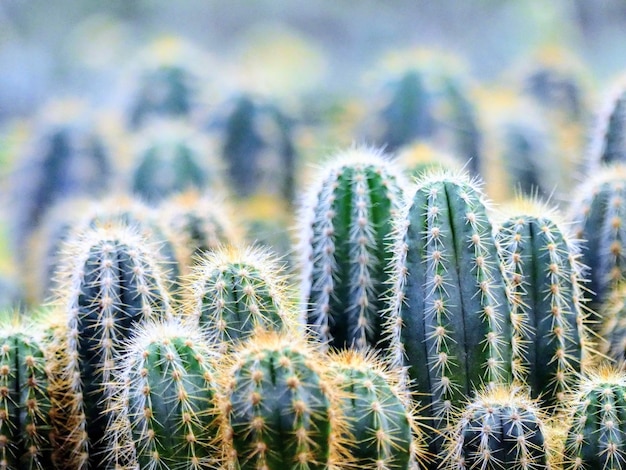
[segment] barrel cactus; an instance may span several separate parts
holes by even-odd
[[[383,318],[380,313],[384,304],[384,295],[390,278],[386,269],[391,257],[388,240],[392,230],[392,217],[398,213],[403,202],[404,180],[400,171],[379,152],[365,148],[353,148],[338,155],[323,170],[317,183],[312,186],[300,213],[300,254],[302,262],[302,308],[306,316],[305,321],[319,340],[326,344],[337,348],[375,346],[383,339]]]
[[[518,326],[515,330],[517,334],[513,339],[515,369],[519,380],[527,384],[533,397],[541,396],[547,406],[563,405],[565,396],[576,385],[585,358],[588,340],[583,323],[584,313],[582,274],[583,268],[579,261],[580,249],[557,212],[536,201],[520,198],[516,203],[502,210],[503,220],[498,226],[496,238],[502,248],[501,255],[511,285],[513,322]]]

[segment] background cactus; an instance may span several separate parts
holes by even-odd
[[[65,398],[70,400],[72,404],[60,403],[57,408],[71,410],[66,417],[68,430],[67,445],[74,461],[67,463],[68,468],[84,468],[98,465],[105,447],[105,429],[110,417],[109,407],[113,390],[108,386],[112,381],[112,374],[129,333],[142,321],[169,317],[171,313],[169,296],[159,262],[158,252],[140,234],[125,226],[111,225],[104,228],[90,228],[71,237],[65,245],[65,259],[57,274],[59,281],[58,297],[55,302],[64,310],[67,321],[67,332],[63,346],[66,362],[55,366],[62,370],[55,385],[58,390],[66,390]]]
[[[593,132],[588,164],[590,169],[595,170],[598,166],[619,163],[626,163],[626,84],[622,82],[619,86],[614,89],[607,100],[604,108],[600,113],[597,119],[596,128]]]
[[[565,396],[576,384],[585,358],[586,334],[584,329],[582,270],[579,260],[580,252],[575,240],[569,236],[558,214],[544,205],[532,200],[520,199],[502,211],[505,218],[498,226],[496,238],[502,249],[500,253],[511,285],[512,305],[512,318],[517,327],[514,331],[521,336],[513,338],[513,357],[517,378],[528,385],[533,398],[541,397],[547,406],[563,405]]]
[[[397,159],[399,165],[406,169],[405,173],[411,177],[421,177],[425,172],[446,170],[455,171],[461,171],[461,164],[459,160],[451,155],[437,148],[434,144],[425,142],[416,142],[399,149]]]
[[[598,351],[619,363],[626,360],[626,287],[621,283],[612,293],[610,297],[602,306],[599,311],[601,322],[598,326],[599,334],[603,341],[598,341]]]
[[[384,304],[382,297],[390,277],[386,269],[391,257],[388,240],[392,230],[392,217],[398,213],[403,202],[404,180],[399,170],[379,152],[364,148],[353,148],[335,157],[323,170],[317,183],[312,186],[300,212],[300,254],[302,262],[302,309],[305,313],[305,321],[320,341],[336,348],[375,346],[383,339],[382,333],[384,320],[380,313]]]

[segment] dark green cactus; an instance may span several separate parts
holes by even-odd
[[[387,288],[389,274],[386,268],[391,258],[388,239],[392,231],[392,217],[398,213],[403,202],[404,180],[399,170],[379,152],[363,148],[354,148],[339,155],[324,169],[318,182],[311,189],[300,215],[300,228],[301,243],[299,251],[302,262],[302,309],[306,314],[306,321],[315,336],[324,343],[337,348],[375,346],[383,339],[383,318],[380,313],[384,304],[383,295]]]
[[[51,460],[52,446],[50,440],[51,427],[49,414],[51,406],[48,390],[49,378],[49,367],[44,346],[38,333],[37,325],[27,320],[18,312],[3,312],[0,316],[0,468],[10,470],[51,468]]]
[[[295,335],[280,335],[274,332],[266,332],[256,336],[241,347],[231,358],[232,365],[220,371],[226,392],[222,398],[221,410],[225,410],[223,426],[220,434],[224,445],[224,453],[230,461],[230,465],[242,470],[292,470],[305,468],[315,470],[342,468],[343,458],[341,437],[346,429],[342,421],[339,394],[327,376],[327,360],[319,356],[307,342]]]
[[[446,464],[444,468],[451,470],[480,469],[485,470],[552,470],[556,447],[546,426],[547,418],[536,402],[515,387],[499,386],[493,389],[481,392],[464,409],[456,421],[453,437],[446,452]]]
[[[398,366],[405,367],[413,390],[419,394],[427,411],[436,418],[435,427],[444,431],[449,430],[451,414],[477,386],[509,382],[512,377],[512,328],[507,296],[507,287],[500,263],[491,223],[487,215],[484,196],[475,182],[464,175],[440,173],[419,180],[405,212],[398,222],[393,269],[395,277],[388,322],[388,333],[391,337],[390,359]],[[433,453],[438,453],[439,440],[434,439],[431,444]]]
[[[217,354],[196,328],[176,320],[162,322],[148,322],[140,326],[130,340],[123,358],[119,362],[119,369],[116,380],[121,390],[112,406],[116,419],[106,432],[112,435],[108,457],[117,465],[124,464],[129,468],[163,470],[173,468],[189,470],[214,467],[219,458],[214,440],[219,428],[217,416],[217,387],[214,377],[214,364]]]
[[[584,329],[582,267],[579,261],[580,251],[575,241],[566,231],[556,212],[535,201],[521,199],[503,211],[505,220],[499,224],[496,238],[502,248],[501,255],[510,282],[513,305],[511,314],[513,322],[516,326],[513,341],[516,378],[529,386],[533,398],[541,397],[548,406],[563,405],[566,393],[570,392],[578,381],[586,354],[588,339]]]
[[[626,408],[626,377],[622,371],[615,370],[607,366],[603,366],[599,369],[589,373],[587,377],[583,378],[576,393],[571,398],[571,423],[568,431],[565,449],[565,469],[570,470],[591,470],[602,469],[621,470],[626,469],[626,463],[623,456],[626,451],[626,422],[624,415]]]
[[[63,371],[57,378],[56,389],[67,391],[65,396],[71,403],[58,403],[58,409],[69,409],[67,442],[73,462],[67,464],[79,468],[94,467],[102,457],[101,453],[105,448],[106,425],[110,417],[109,407],[112,391],[108,384],[112,383],[112,374],[127,339],[137,324],[148,319],[159,319],[171,316],[169,298],[158,252],[140,233],[123,225],[111,225],[104,228],[89,229],[74,235],[68,240],[64,248],[65,258],[57,274],[59,281],[57,304],[64,310],[67,321],[67,336],[63,338],[66,362],[57,366]]]

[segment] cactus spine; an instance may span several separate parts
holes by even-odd
[[[296,318],[291,318],[285,280],[281,273],[282,267],[275,262],[268,253],[258,248],[223,247],[198,259],[191,275],[183,285],[184,312],[205,330],[212,343],[220,345],[221,351],[226,352],[235,344],[262,330],[272,330],[279,331],[296,323]]]
[[[220,408],[225,412],[221,434],[224,445],[224,453],[229,459],[231,465],[242,470],[291,470],[307,468],[311,470],[336,469],[344,462],[341,438],[346,427],[341,417],[339,393],[327,376],[326,360],[321,357],[301,338],[269,332],[258,335],[242,345],[232,358],[233,364],[221,371],[225,391]]]
[[[170,316],[170,303],[159,261],[159,255],[142,236],[128,227],[112,225],[105,228],[90,229],[75,235],[65,245],[66,259],[58,273],[60,285],[57,303],[65,310],[67,318],[67,335],[65,341],[66,359],[57,389],[66,389],[72,405],[65,403],[57,405],[61,409],[70,409],[68,444],[74,459],[68,466],[83,468],[95,465],[103,446],[106,426],[110,417],[108,409],[112,391],[108,385],[112,380],[112,372],[123,349],[124,341],[139,322],[152,318],[161,318]]]
[[[507,289],[499,261],[491,223],[487,216],[484,197],[478,186],[466,176],[442,173],[428,176],[419,181],[399,223],[396,238],[394,272],[396,277],[388,325],[391,338],[391,356],[396,365],[406,367],[413,390],[423,396],[426,407],[437,419],[436,427],[445,430],[449,425],[450,414],[478,385],[508,382],[511,377],[511,325],[507,302]]]
[[[454,430],[454,435],[448,449],[446,469],[454,470],[476,469],[487,470],[548,470],[553,468],[554,446],[547,431],[546,418],[536,402],[514,387],[498,386],[496,388],[478,393],[474,400],[468,404],[460,415]]]
[[[556,213],[538,202],[521,199],[505,212],[507,218],[499,225],[496,237],[502,249],[501,256],[511,285],[513,322],[517,326],[513,340],[516,378],[529,385],[531,394],[535,398],[541,395],[547,405],[563,405],[565,393],[571,390],[577,382],[585,354],[586,338],[583,326],[583,313],[581,275],[582,268],[579,262],[579,248],[571,237],[564,231]]]
[[[118,462],[122,460],[129,468],[152,469],[192,469],[207,468],[217,462],[217,453],[212,444],[218,430],[216,392],[213,365],[217,355],[198,331],[189,325],[174,320],[165,322],[148,322],[141,325],[129,343],[123,359],[119,361],[119,376],[116,383],[124,390],[117,396],[113,409],[116,416],[115,424],[108,429],[118,439],[112,443],[110,455]]]
[[[303,266],[302,301],[307,323],[321,341],[337,348],[375,346],[381,341],[383,319],[379,313],[383,305],[382,295],[390,278],[386,269],[391,257],[387,240],[392,230],[391,218],[399,211],[403,198],[403,179],[399,171],[378,152],[363,148],[354,148],[340,155],[325,168],[318,183],[314,185],[300,215],[302,239],[300,252]]]
[[[604,365],[583,379],[577,391],[572,398],[572,415],[565,448],[565,468],[569,470],[583,470],[601,469],[622,470],[626,468],[626,463],[624,459],[626,436],[626,421],[623,416],[626,409],[626,376],[621,372]]]

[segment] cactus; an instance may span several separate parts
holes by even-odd
[[[517,335],[513,339],[513,359],[517,364],[515,368],[519,380],[527,384],[533,397],[541,396],[547,406],[563,405],[565,396],[578,381],[588,342],[583,323],[582,267],[579,261],[580,250],[555,211],[536,201],[520,199],[502,212],[506,218],[498,226],[496,238],[502,248],[501,255],[510,282],[513,304],[511,313]]]
[[[295,335],[282,335],[275,332],[264,332],[242,344],[230,359],[231,364],[222,365],[220,376],[225,390],[220,409],[224,412],[220,434],[226,456],[230,465],[242,470],[264,469],[269,470],[291,470],[307,468],[311,470],[334,469],[340,468],[345,461],[342,439],[345,428],[340,409],[340,392],[334,387],[327,374],[327,359],[323,358],[303,339]]]
[[[375,346],[382,340],[383,320],[380,311],[384,304],[382,296],[389,278],[386,268],[391,258],[387,245],[392,229],[391,218],[399,212],[403,199],[404,180],[399,170],[379,152],[364,148],[352,148],[336,157],[323,171],[317,183],[311,189],[300,213],[301,241],[299,252],[302,260],[302,309],[306,314],[306,322],[320,341],[337,348]]]
[[[67,391],[65,395],[72,403],[58,403],[58,409],[69,409],[66,426],[69,433],[66,444],[74,461],[67,463],[68,467],[83,468],[96,466],[104,447],[105,428],[110,418],[109,405],[112,393],[109,386],[112,372],[124,347],[124,341],[139,322],[149,319],[158,319],[170,316],[170,301],[159,262],[159,254],[141,234],[124,225],[112,225],[102,228],[89,229],[71,236],[64,248],[65,258],[57,274],[59,289],[55,303],[64,310],[67,321],[67,336],[63,338],[66,362],[56,366],[62,370],[56,380],[55,389]]]
[[[603,469],[622,470],[626,468],[626,463],[624,459],[626,436],[626,421],[623,416],[626,408],[626,377],[623,372],[605,365],[589,373],[582,380],[577,391],[571,398],[571,423],[568,431],[565,449],[565,469],[570,470],[582,470]]]
[[[581,261],[589,267],[588,278],[588,307],[596,313],[610,297],[612,292],[624,278],[626,271],[626,254],[622,245],[626,237],[626,165],[616,165],[601,169],[575,191],[568,218],[575,222],[574,229],[576,238],[587,241],[583,247]],[[600,322],[592,316],[590,325],[594,331],[598,331]]]
[[[601,319],[601,323],[598,327],[600,337],[604,340],[598,342],[598,349],[600,353],[618,362],[626,362],[626,285],[620,284],[612,293],[608,300],[600,307],[599,314]]]
[[[398,163],[406,170],[407,175],[413,177],[420,177],[425,173],[431,171],[439,171],[444,170],[457,171],[461,171],[461,165],[459,161],[452,156],[440,150],[432,144],[424,142],[418,142],[399,149],[397,159]]]
[[[393,270],[395,278],[387,327],[391,339],[390,356],[395,365],[405,367],[413,390],[421,396],[427,413],[436,418],[435,427],[445,432],[449,430],[451,413],[480,384],[491,385],[510,381],[512,372],[511,322],[507,301],[507,287],[498,257],[497,247],[486,211],[486,200],[477,184],[465,175],[444,173],[427,176],[419,180],[405,212],[399,219],[395,240]],[[440,441],[433,438],[430,451],[437,454]]]
[[[556,442],[552,441],[545,414],[539,407],[537,403],[518,388],[507,386],[499,386],[493,389],[480,392],[465,408],[457,419],[452,439],[448,447],[445,468],[452,470],[478,469],[485,470],[548,470],[554,468]]]
[[[602,165],[621,163],[626,163],[626,84],[622,83],[612,91],[606,102],[604,109],[600,112],[592,138],[590,150],[588,157],[588,170],[595,170]]]
[[[245,248],[225,247],[206,254],[198,259],[192,273],[182,286],[184,311],[197,324],[205,330],[212,343],[219,345],[222,352],[227,352],[235,344],[262,330],[273,330],[278,331],[294,326],[298,318],[291,318],[286,282],[281,273],[282,267],[273,260],[269,253],[258,248]]]
[[[140,326],[129,341],[124,356],[120,360],[115,382],[121,389],[111,408],[116,418],[107,431],[114,437],[110,440],[109,457],[114,465],[126,464],[126,468],[155,469],[187,469],[212,468],[218,458],[217,450],[213,446],[213,440],[218,431],[216,385],[213,365],[217,356],[198,330],[177,320],[163,322],[148,322]]]
[[[401,391],[398,374],[384,365],[374,354],[372,350],[366,353],[348,350],[330,354],[330,376],[335,378],[338,386],[345,394],[342,405],[346,420],[349,436],[346,436],[346,446],[354,460],[355,467],[366,468],[382,468],[390,470],[400,470],[424,468],[420,462],[425,461],[425,446],[422,433],[417,424],[417,416],[409,397]]]
[[[17,470],[25,468],[32,469],[41,469],[50,468],[52,447],[50,440],[51,427],[49,414],[51,406],[48,391],[49,366],[42,341],[35,323],[24,318],[21,313],[4,311],[0,316],[0,468]]]

